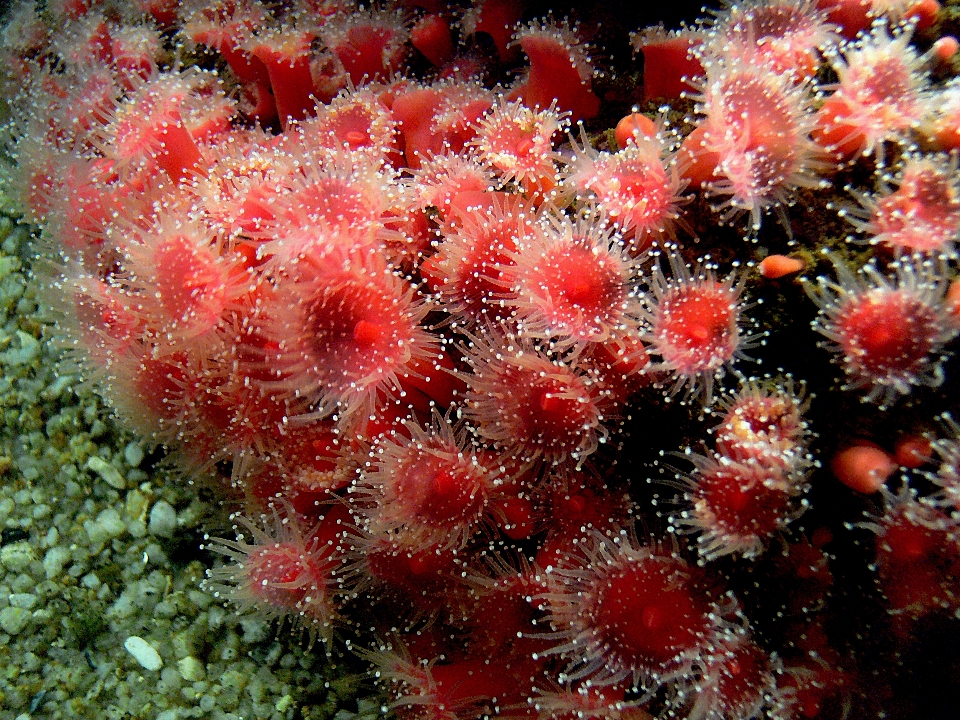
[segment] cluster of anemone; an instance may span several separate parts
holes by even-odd
[[[858,656],[833,638],[834,533],[851,529],[833,518],[812,475],[827,465],[854,498],[878,496],[884,508],[869,515],[877,583],[896,630],[960,606],[959,433],[953,421],[904,434],[892,455],[868,439],[834,453],[806,415],[832,402],[878,413],[942,385],[960,326],[960,285],[953,281],[959,223],[957,81],[937,85],[932,72],[939,51],[920,51],[915,27],[929,20],[929,4],[857,14],[825,0],[744,0],[676,32],[648,28],[633,37],[643,60],[644,107],[596,69],[603,52],[582,37],[598,27],[527,17],[508,0],[479,0],[467,9],[428,2],[369,9],[343,1],[196,0],[135,10],[108,1],[15,7],[4,32],[2,84],[13,114],[6,130],[5,188],[38,230],[38,266],[68,364],[138,432],[162,447],[187,480],[205,482],[238,512],[237,538],[208,541],[226,561],[210,571],[207,588],[244,610],[286,620],[328,647],[340,635],[372,662],[400,718],[687,718],[694,720],[812,717],[858,692]],[[820,261],[805,206],[829,209],[821,194],[844,183],[839,215],[855,228],[847,248],[827,254],[831,274],[798,281],[795,275]],[[762,379],[748,377],[750,367],[788,334],[814,369],[818,398],[777,367]],[[897,467],[915,471],[915,487],[892,492]],[[683,465],[672,479],[653,469],[667,452]],[[686,96],[689,115],[658,104]],[[781,603],[764,616],[758,592]],[[609,99],[623,120],[610,132]]]
[[[701,557],[710,560],[729,554],[755,558],[806,509],[807,503],[803,497],[807,490],[809,473],[815,462],[807,447],[808,428],[803,416],[809,401],[789,377],[782,380],[749,381],[737,392],[724,398],[719,407],[720,422],[713,430],[716,445],[705,454],[694,453],[688,447],[685,456],[695,469],[684,481],[684,509],[674,518],[677,526],[699,534],[698,549]]]

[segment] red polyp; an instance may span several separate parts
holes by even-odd
[[[559,299],[561,305],[568,305],[568,312],[574,312],[572,306],[593,314],[599,314],[601,309],[615,301],[620,290],[619,279],[615,274],[615,270],[595,262],[596,255],[587,248],[573,246],[554,253],[550,259],[553,264],[550,275],[546,271],[540,280],[540,287],[545,288],[550,295]]]
[[[616,663],[655,674],[668,672],[683,664],[683,659],[698,650],[709,633],[711,624],[708,598],[694,581],[694,573],[680,561],[666,556],[651,556],[644,558],[631,558],[600,577],[586,590],[582,610],[583,620]]]
[[[178,117],[173,124],[164,124],[157,134],[159,150],[156,157],[158,165],[169,175],[171,179],[177,182],[189,176],[200,172],[201,153],[189,132]]]
[[[354,491],[375,501],[364,512],[367,516],[366,530],[377,537],[391,532],[393,537],[401,537],[414,554],[434,546],[442,551],[461,548],[477,529],[483,518],[496,476],[480,464],[465,444],[462,426],[452,428],[445,418],[435,417],[432,427],[427,431],[414,422],[404,424],[411,439],[396,437],[380,439],[376,449],[374,459]]]
[[[780,467],[765,467],[757,461],[735,462],[721,460],[708,464],[694,476],[690,498],[693,505],[691,522],[705,532],[700,542],[702,554],[711,557],[737,551],[747,556],[758,554],[775,533],[786,524],[792,511],[791,499],[794,492],[785,471]]]
[[[405,158],[410,168],[419,168],[422,161],[431,155],[440,152],[441,148],[440,140],[433,131],[431,120],[443,97],[439,89],[432,88],[413,88],[397,96],[392,106],[392,111],[405,142]]]
[[[411,44],[419,51],[436,67],[442,66],[453,57],[454,49],[449,22],[442,15],[430,14],[420,19],[412,30],[410,36]]]
[[[698,77],[704,73],[700,60],[690,52],[701,42],[691,33],[671,35],[650,33],[647,38],[641,38],[638,43],[644,59],[643,80],[644,99],[679,99],[684,92],[691,88],[684,79]]]
[[[331,22],[330,27],[324,29],[324,39],[353,83],[359,85],[368,82],[385,82],[392,73],[399,69],[407,50],[408,31],[403,16],[387,11],[361,11],[356,11],[347,18]]]
[[[796,392],[790,380],[786,383],[770,387],[748,382],[741,391],[725,400],[721,423],[714,429],[717,449],[722,455],[735,460],[756,459],[769,466],[794,467],[803,461],[803,445],[806,433],[806,425],[803,419],[805,400],[801,392]]]
[[[128,183],[141,168],[149,175],[161,169],[175,182],[207,172],[200,150],[185,121],[188,117],[189,107],[199,105],[201,91],[210,76],[197,72],[189,75],[161,74],[144,84],[118,108],[111,123],[103,130],[106,155],[114,161],[117,171]],[[202,102],[212,104],[211,98],[205,97]]]
[[[894,630],[907,631],[909,621],[916,620],[930,613],[945,610],[952,611],[957,609],[957,579],[960,566],[960,548],[956,536],[957,521],[930,503],[919,499],[905,490],[895,497],[888,496],[888,508],[872,527],[876,533],[876,562],[877,578],[895,622]]]
[[[674,289],[657,307],[657,319],[654,331],[658,339],[658,347],[665,361],[679,373],[691,375],[723,364],[732,358],[737,345],[738,335],[736,327],[737,310],[729,289],[716,282],[708,282],[700,285]]]
[[[496,299],[509,287],[504,275],[505,269],[513,264],[512,255],[517,252],[526,237],[533,232],[532,214],[523,200],[515,195],[502,195],[494,198],[489,209],[467,204],[462,210],[458,208],[450,215],[463,223],[455,232],[447,233],[427,271],[440,279],[439,288],[442,300],[450,311],[457,314],[467,326],[487,317],[496,318],[508,313]]]
[[[812,326],[831,341],[831,349],[837,351],[851,388],[869,388],[867,400],[879,400],[885,406],[917,385],[938,386],[942,381],[942,349],[957,333],[958,328],[949,320],[945,299],[945,282],[938,264],[913,256],[902,257],[887,268],[894,274],[892,278],[884,277],[872,263],[861,268],[858,276],[854,276],[844,264],[833,258],[841,283],[831,285],[821,277],[817,288],[807,286],[808,295],[821,307],[821,313]]]
[[[908,158],[905,163],[899,187],[875,199],[869,198],[863,201],[867,206],[874,205],[869,221],[865,223],[853,222],[872,236],[871,242],[878,242],[897,252],[918,252],[930,254],[948,252],[960,232],[960,189],[957,184],[955,164],[938,162],[935,158]],[[852,215],[865,214],[854,210]]]
[[[703,677],[700,683],[701,689],[692,716],[713,717],[722,717],[738,720],[755,717],[763,704],[765,695],[773,688],[774,678],[770,656],[753,641],[747,634],[731,633],[729,637],[725,637],[704,664]]]
[[[155,251],[155,262],[158,273],[157,282],[157,295],[165,314],[175,323],[190,324],[199,333],[213,327],[219,320],[226,304],[227,287],[226,266],[217,263],[217,256],[185,236],[173,236],[161,241]]]
[[[615,153],[596,152],[585,146],[576,156],[569,181],[578,193],[592,197],[613,224],[629,241],[627,246],[632,255],[637,256],[651,246],[655,241],[673,236],[680,207],[686,199],[680,194],[685,185],[673,169],[673,160],[658,137],[634,135],[625,148]]]
[[[896,291],[876,291],[851,300],[838,315],[835,322],[840,344],[848,363],[856,367],[858,372],[878,377],[894,372],[909,372],[918,367],[933,349],[937,331],[937,316],[934,310],[904,292]]]
[[[298,583],[304,572],[301,553],[298,548],[289,543],[275,543],[257,548],[250,553],[247,560],[247,569],[250,591],[258,601],[286,608],[295,608],[303,599],[309,588]],[[289,584],[295,586],[290,588],[278,587],[285,584]]]
[[[520,31],[517,42],[529,58],[530,66],[526,80],[509,94],[508,100],[520,99],[527,107],[545,109],[556,103],[557,110],[569,112],[571,123],[594,117],[599,112],[600,100],[591,90],[593,70],[587,57],[570,30],[565,26],[539,26],[535,25]]]
[[[456,663],[435,665],[429,670],[436,685],[437,693],[444,698],[442,705],[450,709],[468,705],[480,698],[502,697],[516,687],[518,679],[513,677],[511,673],[497,672],[487,659],[464,660]]]
[[[500,61],[507,62],[513,59],[516,53],[514,45],[510,42],[514,27],[521,19],[526,3],[513,0],[473,0],[474,9],[466,15],[467,32],[471,34],[484,33],[490,36],[498,52]]]
[[[182,394],[181,384],[186,374],[182,357],[176,356],[158,359],[145,356],[129,365],[129,376],[123,375],[118,379],[123,385],[129,404],[135,406],[135,411],[147,416],[143,419],[157,432],[167,423],[173,423],[186,409],[180,401]]]
[[[179,4],[178,0],[142,0],[141,3],[149,14],[157,23],[160,27],[165,28],[174,24],[177,21]]]
[[[455,366],[449,354],[444,352],[439,352],[435,355],[421,358],[414,358],[410,365],[410,372],[400,378],[400,385],[404,390],[416,389],[422,392],[440,408],[449,407],[466,390],[466,384],[462,379],[454,375]]]
[[[766,64],[777,74],[790,73],[799,79],[807,79],[815,76],[819,63],[818,48],[826,48],[833,43],[833,26],[826,23],[824,14],[815,10],[811,3],[799,3],[792,0],[773,0],[765,3],[747,3],[730,7],[720,14],[716,23],[709,34],[704,53],[707,58],[717,57],[732,64]]]
[[[311,635],[311,644],[317,637],[329,642],[332,630],[331,621],[336,617],[337,607],[334,595],[334,573],[340,562],[340,536],[350,515],[336,506],[313,528],[304,525],[288,503],[282,503],[282,516],[276,507],[271,507],[270,514],[260,516],[267,524],[265,529],[242,517],[239,522],[252,537],[249,543],[241,533],[235,541],[217,538],[208,548],[231,559],[233,564],[211,570],[208,574],[210,587],[217,595],[230,597],[242,607],[256,609],[269,617],[286,618],[299,625]]]
[[[288,30],[281,40],[273,42],[260,41],[253,46],[252,53],[266,67],[281,123],[285,129],[292,120],[302,120],[312,113],[315,106],[314,95],[314,85],[311,73],[309,49],[312,38],[309,33]]]
[[[909,566],[928,559],[946,545],[946,533],[944,529],[923,525],[903,516],[899,520],[888,525],[882,536],[883,553],[885,561],[894,566]],[[947,517],[937,512],[937,518],[944,523]]]
[[[602,423],[605,410],[609,409],[609,394],[589,372],[554,362],[531,347],[515,348],[512,355],[484,345],[474,348],[468,360],[476,373],[468,378],[467,417],[475,424],[480,435],[503,446],[509,453],[523,462],[534,462],[542,459],[555,464],[572,460],[579,462],[595,451],[607,432]]]
[[[852,40],[860,32],[869,28],[874,16],[872,0],[815,0],[817,8],[826,12],[829,21],[839,26],[840,31],[844,38]]]

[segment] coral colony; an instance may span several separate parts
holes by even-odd
[[[960,427],[956,419],[960,301],[956,246],[960,232],[958,8],[931,0],[752,0],[725,4],[674,30],[583,10],[577,20],[505,0],[449,5],[435,0],[369,8],[344,0],[103,0],[50,0],[13,6],[2,33],[3,90],[8,100],[5,188],[37,230],[38,268],[66,357],[131,427],[163,448],[187,481],[203,484],[234,511],[236,534],[212,528],[207,548],[219,554],[206,587],[239,608],[274,618],[318,649],[345,644],[371,665],[398,718],[813,718],[955,716],[960,603]]]

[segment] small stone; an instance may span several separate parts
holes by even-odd
[[[92,520],[84,520],[83,527],[87,534],[91,545],[98,546],[107,542],[110,538],[99,524]]]
[[[131,442],[124,448],[124,458],[128,464],[132,468],[138,467],[144,458],[144,451],[140,445],[135,442]]]
[[[96,574],[91,572],[83,576],[81,580],[81,584],[86,587],[92,590],[95,590],[100,587],[102,583]]]
[[[162,659],[156,649],[145,640],[137,636],[129,636],[124,643],[124,647],[144,669],[151,671],[157,671],[162,667],[163,663]]]
[[[94,455],[89,458],[86,464],[86,467],[99,475],[107,484],[116,489],[121,490],[126,489],[126,480],[117,469],[98,456]]]
[[[149,505],[149,499],[141,492],[135,488],[128,492],[125,501],[125,510],[127,515],[133,519],[145,521]]]
[[[39,355],[41,348],[40,343],[31,335],[21,330],[16,330],[16,338],[19,342],[19,347],[13,343],[9,349],[0,354],[0,361],[7,365],[14,366],[25,365],[31,363]]]
[[[44,537],[43,542],[43,547],[50,548],[56,546],[59,542],[59,530],[55,526],[51,526]]]
[[[36,604],[38,599],[35,594],[27,593],[14,593],[9,596],[9,602],[11,606],[21,608],[27,610],[31,610]]]
[[[203,680],[205,673],[205,666],[193,656],[187,656],[177,662],[178,668],[183,679],[189,682],[194,682]]]
[[[96,523],[109,538],[116,538],[123,534],[126,530],[126,525],[117,510],[112,507],[108,507],[97,516]]]
[[[48,550],[43,559],[43,566],[45,575],[48,580],[52,580],[60,576],[66,563],[71,560],[71,553],[68,548],[61,546],[54,546]]]
[[[31,612],[23,608],[13,606],[9,606],[0,610],[0,627],[5,632],[11,635],[17,635],[26,627],[30,620],[31,616]]]
[[[35,558],[32,548],[27,542],[17,542],[12,544],[4,546],[0,551],[0,563],[9,570],[16,572],[22,572],[28,568]]]
[[[162,537],[171,537],[175,532],[177,525],[177,518],[176,511],[170,504],[163,500],[159,500],[153,507],[150,512],[148,529],[151,534]]]

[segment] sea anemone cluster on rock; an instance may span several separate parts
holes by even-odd
[[[6,17],[0,52],[6,110],[3,187],[35,231],[35,262],[64,361],[172,466],[234,513],[236,535],[210,527],[208,591],[301,636],[314,651],[345,645],[371,665],[398,718],[911,718],[921,705],[951,717],[960,608],[960,437],[956,420],[960,299],[956,246],[960,231],[960,87],[956,80],[960,6],[928,0],[748,0],[727,3],[670,31],[636,8],[572,8],[570,18],[532,2],[412,0],[370,8],[339,0],[102,0],[16,2]]]

